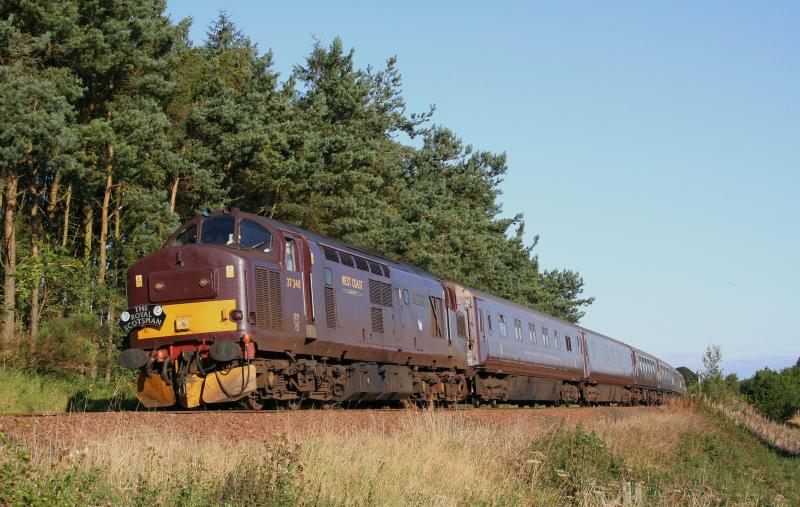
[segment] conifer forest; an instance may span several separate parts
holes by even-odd
[[[0,155],[3,223],[2,274],[4,283],[0,343],[4,362],[47,367],[48,358],[79,371],[108,377],[123,339],[115,324],[115,312],[125,305],[126,270],[136,260],[160,247],[181,221],[207,209],[235,206],[329,236],[575,322],[593,299],[583,295],[583,279],[573,269],[542,270],[533,245],[523,241],[524,217],[502,208],[500,185],[508,168],[505,154],[480,150],[437,121],[434,109],[408,112],[403,96],[400,65],[390,54],[381,68],[356,68],[353,50],[341,40],[320,41],[309,38],[309,55],[284,76],[273,70],[271,52],[257,46],[222,12],[198,44],[188,37],[191,20],[170,20],[162,0],[1,0],[0,7]],[[532,227],[548,217],[526,217]],[[512,168],[527,171],[548,168]]]

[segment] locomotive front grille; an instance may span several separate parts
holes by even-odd
[[[283,316],[283,309],[281,279],[279,272],[261,268],[256,268],[255,272],[256,284],[256,326],[259,328],[280,331],[284,331]]]

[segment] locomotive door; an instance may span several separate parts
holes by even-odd
[[[396,327],[400,342],[399,348],[410,351],[416,350],[418,338],[422,330],[422,324],[418,312],[421,307],[417,304],[416,297],[406,288],[398,288],[399,302],[399,323]]]
[[[306,338],[306,325],[309,321],[308,314],[314,309],[308,308],[306,294],[311,289],[307,285],[304,270],[307,266],[305,248],[301,238],[284,232],[284,248],[282,254],[283,263],[282,282],[285,330],[291,337]]]

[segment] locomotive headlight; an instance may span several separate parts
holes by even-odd
[[[153,289],[157,292],[161,292],[164,289],[165,285],[165,283],[161,281],[154,283]]]
[[[152,311],[154,316],[158,317],[162,315],[163,313],[163,307],[159,305],[155,305],[157,306],[154,306]]]
[[[210,284],[210,280],[207,278],[202,278],[198,281],[198,285],[202,288],[206,288]]]
[[[242,321],[244,316],[243,311],[238,309],[235,309],[230,311],[229,315],[231,320],[237,322],[238,322]]]

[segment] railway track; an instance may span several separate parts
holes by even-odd
[[[334,408],[328,409],[315,407],[296,409],[279,408],[256,410],[233,408],[216,408],[208,410],[130,410],[108,411],[82,411],[43,413],[0,413],[0,418],[38,418],[61,417],[85,417],[94,415],[111,414],[188,416],[217,415],[228,415],[291,414],[362,413],[420,413],[432,411],[439,413],[478,412],[483,413],[534,412],[547,413],[551,411],[576,410],[628,409],[635,410],[640,407],[615,406],[591,407],[583,407],[576,405],[553,407],[542,406],[532,407],[492,407],[475,408],[466,405],[453,407],[429,409],[425,408],[406,408],[384,407],[360,408]]]

